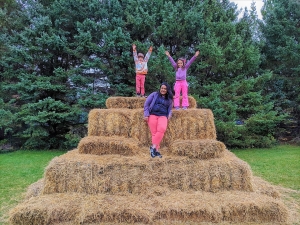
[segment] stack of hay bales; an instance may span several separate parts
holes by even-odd
[[[282,203],[277,192],[266,182],[262,185],[254,180],[249,165],[227,150],[224,144],[216,140],[216,133],[213,115],[210,109],[197,109],[195,100],[190,96],[191,107],[187,110],[173,111],[173,116],[168,125],[167,131],[161,146],[162,158],[150,158],[149,149],[151,138],[147,124],[143,120],[143,106],[145,99],[139,98],[114,97],[107,100],[107,109],[94,109],[89,114],[88,136],[80,141],[78,148],[52,160],[45,171],[44,178],[29,187],[26,200],[10,211],[10,224],[100,224],[111,223],[170,224],[174,223],[187,224],[204,222],[257,223],[282,223],[287,221],[288,213],[286,206]]]

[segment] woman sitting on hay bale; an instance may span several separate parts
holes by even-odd
[[[156,155],[161,159],[162,157],[159,151],[160,146],[160,142],[161,142],[163,138],[168,125],[168,121],[171,117],[172,113],[173,101],[173,94],[171,89],[168,83],[165,82],[161,84],[159,91],[151,93],[146,100],[144,104],[144,119],[148,124],[152,137],[152,144],[150,147],[150,154],[153,159]]]

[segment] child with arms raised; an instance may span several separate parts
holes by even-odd
[[[183,109],[187,109],[189,105],[188,98],[188,84],[186,80],[187,72],[188,69],[195,60],[197,56],[198,56],[200,52],[196,51],[195,55],[186,63],[186,59],[182,58],[179,58],[176,63],[170,55],[168,51],[164,52],[167,56],[176,72],[176,80],[174,88],[175,93],[174,100],[174,106],[176,110],[180,109],[180,94],[182,91],[182,105]]]
[[[144,54],[140,53],[137,54],[136,47],[136,45],[134,44],[132,45],[133,51],[133,55],[135,64],[136,78],[136,94],[138,98],[140,96],[145,97],[145,89],[144,87],[146,74],[148,73],[148,68],[147,63],[149,59],[152,52],[152,47],[151,45],[145,57],[144,58]]]

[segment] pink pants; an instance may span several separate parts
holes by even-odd
[[[182,105],[183,107],[187,107],[189,106],[188,97],[188,85],[186,80],[181,80],[183,81],[176,81],[175,85],[174,86],[175,95],[174,98],[174,107],[180,107],[180,92],[182,92]]]
[[[167,128],[168,120],[166,116],[162,116],[150,115],[148,121],[148,125],[150,129],[150,131],[152,135],[152,144],[154,144],[156,145],[156,149],[159,149],[160,147],[160,143],[162,140],[164,136],[165,132]]]
[[[136,74],[136,93],[138,94],[145,95],[145,87],[144,89],[145,79],[146,75]]]

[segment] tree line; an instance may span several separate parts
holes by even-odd
[[[287,137],[294,140],[299,139],[300,103],[299,89],[300,81],[300,47],[299,43],[300,31],[300,3],[296,0],[264,0],[264,6],[262,10],[263,20],[258,19],[255,4],[240,17],[237,5],[227,0],[92,0],[88,1],[78,0],[1,0],[0,21],[0,146],[11,146],[15,148],[38,149],[69,149],[77,146],[78,141],[86,135],[87,115],[91,108],[105,108],[105,101],[110,96],[135,96],[135,76],[131,45],[135,43],[139,52],[146,53],[149,46],[153,45],[153,52],[148,64],[149,68],[145,86],[147,94],[158,89],[160,82],[165,81],[173,85],[175,74],[165,54],[166,49],[175,58],[184,57],[188,59],[199,49],[200,54],[188,72],[189,92],[197,101],[198,107],[211,109],[214,113],[218,139],[226,144],[229,148],[268,147]]]

